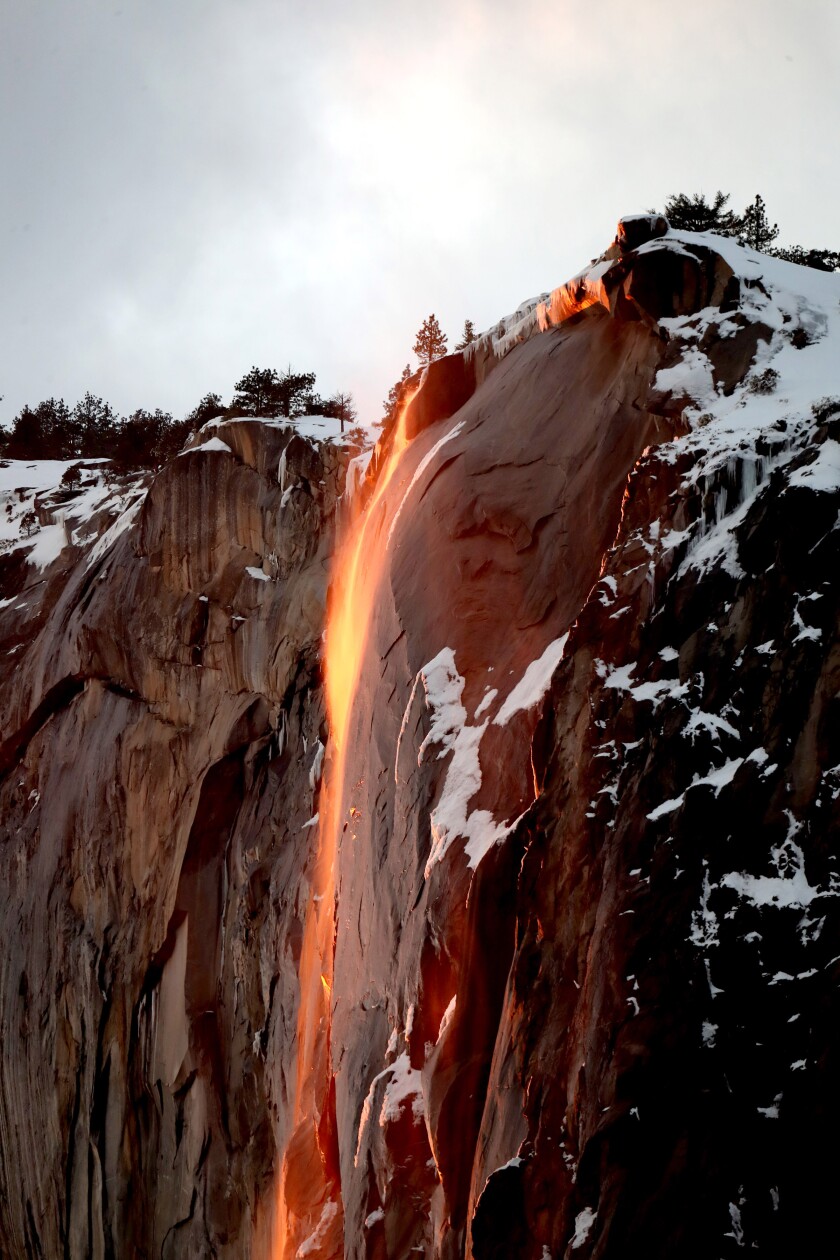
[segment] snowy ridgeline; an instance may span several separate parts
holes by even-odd
[[[206,422],[199,431],[199,438],[206,433],[216,434],[239,424],[259,424],[271,429],[288,430],[290,436],[297,435],[310,442],[325,443],[349,447],[357,446],[357,441],[349,436],[349,428],[343,433],[339,419],[313,414],[293,418],[279,417],[234,417],[230,419],[218,418]],[[196,446],[187,449],[221,449],[211,446],[212,438],[202,439]]]
[[[0,460],[0,465],[0,553],[20,550],[28,563],[39,574],[57,559],[66,548],[90,548],[88,563],[100,559],[121,534],[136,522],[149,482],[149,473],[116,477],[108,459],[72,460]],[[290,421],[282,418],[245,418],[209,421],[200,431],[196,443],[187,445],[177,458],[195,454],[236,456],[230,442],[223,439],[239,425],[259,425],[300,437],[313,446],[327,445],[351,452],[359,449],[358,435],[342,434],[337,419],[313,415]],[[348,489],[362,482],[376,434],[370,433],[368,447],[349,461]],[[277,472],[278,483],[284,488],[284,459],[281,455]],[[63,480],[71,468],[79,472],[70,485]],[[266,576],[255,571],[252,576],[262,579]]]
[[[30,566],[39,572],[54,562],[65,548],[93,546],[88,556],[88,563],[102,556],[119,535],[131,526],[138,514],[145,492],[139,478],[111,478],[106,460],[72,461],[43,460],[39,461],[0,460],[0,553],[21,550]],[[78,469],[78,479],[68,486],[61,481],[71,468]]]

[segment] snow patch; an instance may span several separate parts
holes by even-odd
[[[792,472],[788,480],[789,486],[803,486],[816,492],[827,493],[835,493],[840,490],[840,442],[829,438],[819,446],[816,458],[811,463]]]
[[[69,542],[65,525],[61,523],[43,526],[34,537],[34,546],[27,556],[27,561],[41,571],[57,559]]]
[[[515,713],[532,708],[542,700],[549,688],[552,677],[562,658],[569,635],[568,630],[563,636],[549,644],[538,659],[529,665],[519,682],[510,693],[493,721],[493,725],[505,725]]]
[[[690,347],[685,350],[679,363],[672,367],[658,371],[654,384],[656,390],[674,395],[687,395],[702,405],[712,400],[716,396],[712,367],[707,355],[696,347]]]
[[[745,758],[733,758],[718,768],[713,767],[703,776],[696,775],[683,793],[662,803],[647,815],[648,820],[655,821],[673,812],[683,804],[688,791],[702,785],[708,785],[714,787],[716,797],[724,787],[731,783]],[[757,760],[752,753],[746,760]]]
[[[122,512],[96,543],[89,553],[86,564],[88,568],[108,552],[119,537],[132,527],[139,513],[145,498],[145,492],[142,492],[139,498]]]
[[[788,812],[790,826],[788,835],[781,845],[771,850],[770,859],[776,870],[776,875],[755,876],[744,872],[729,872],[721,878],[721,885],[732,889],[744,900],[757,907],[773,906],[779,908],[804,909],[819,897],[838,896],[840,892],[833,889],[826,891],[811,885],[807,879],[803,849],[794,842],[793,836],[798,832],[799,827]]]
[[[420,1070],[411,1068],[408,1052],[403,1052],[388,1070],[390,1079],[385,1089],[379,1117],[380,1127],[398,1121],[403,1113],[405,1103],[411,1098],[412,1113],[415,1120],[422,1119],[425,1113]]]
[[[305,1258],[318,1252],[326,1237],[329,1226],[339,1211],[337,1202],[330,1200],[324,1206],[321,1215],[314,1231],[299,1247],[296,1252],[296,1260],[305,1260]]]
[[[230,446],[215,435],[206,441],[198,445],[190,447],[183,451],[179,452],[178,458],[200,452],[203,453],[222,452],[232,455],[233,452]]]
[[[588,1239],[593,1225],[597,1217],[597,1212],[589,1207],[586,1207],[576,1216],[573,1235],[570,1241],[570,1248],[574,1250],[580,1248]]]
[[[442,1040],[454,1017],[457,1003],[457,995],[453,995],[441,1019],[437,1041],[438,1043]]]
[[[492,705],[498,694],[498,689],[488,688],[475,711],[474,719],[481,717]]]
[[[418,750],[418,766],[430,747],[439,746],[437,760],[452,755],[438,801],[431,813],[432,848],[424,871],[427,879],[436,863],[441,862],[455,837],[463,837],[470,867],[475,868],[490,848],[506,836],[514,824],[497,823],[488,810],[469,810],[469,803],[480,789],[482,780],[479,753],[480,743],[489,723],[489,719],[478,725],[468,725],[466,711],[462,702],[465,680],[456,667],[453,649],[446,647],[417,673],[425,691],[427,705],[432,716],[429,732]]]
[[[314,791],[321,778],[322,773],[325,750],[324,744],[318,739],[316,743],[315,751],[309,773],[309,786]]]

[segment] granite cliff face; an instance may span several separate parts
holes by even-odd
[[[437,362],[367,464],[319,430],[252,421],[216,422],[148,482],[110,484],[92,467],[79,491],[56,493],[57,468],[10,466],[0,571],[2,958],[0,965],[0,1251],[7,1255],[429,1258],[692,1256],[818,1252],[830,1231],[832,1166],[821,1155],[836,1125],[839,739],[836,571],[840,530],[840,282],[642,217],[623,221],[615,245],[576,279],[522,307],[464,352]],[[346,725],[322,686],[352,662]],[[42,529],[23,539],[18,524],[31,507]],[[349,654],[334,627],[352,627]]]
[[[62,531],[48,554],[6,551],[3,620],[3,893],[2,1220],[0,1250],[7,1255],[248,1255],[256,1196],[271,1174],[276,1142],[282,1139],[284,1071],[291,1070],[281,1002],[294,1011],[295,901],[299,895],[324,734],[318,656],[336,502],[343,489],[347,455],[332,444],[304,440],[290,429],[242,421],[203,431],[198,443],[146,485],[109,487],[93,477],[74,495],[41,496],[42,531],[32,541],[43,549],[47,531]],[[19,466],[9,469],[23,488],[39,471]],[[24,493],[10,496],[16,513],[30,501]]]

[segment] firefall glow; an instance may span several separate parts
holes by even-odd
[[[387,547],[387,534],[381,528],[381,506],[408,444],[406,417],[416,389],[404,402],[370,502],[356,520],[350,522],[336,551],[333,573],[332,598],[326,626],[324,664],[329,730],[330,759],[321,790],[318,848],[310,896],[306,911],[299,968],[300,992],[296,1075],[290,1146],[308,1130],[323,1162],[317,1128],[328,1102],[330,1006],[332,988],[335,933],[336,856],[344,812],[344,786],[348,730]],[[291,1209],[289,1192],[294,1173],[288,1147],[281,1172],[273,1260],[292,1260],[303,1240],[305,1227],[314,1228],[312,1215],[299,1216]],[[324,1202],[328,1182],[326,1168],[322,1187],[312,1187],[311,1209],[316,1221]]]
[[[329,756],[321,789],[317,853],[306,911],[299,967],[300,995],[296,1073],[291,1132],[280,1175],[274,1223],[272,1260],[293,1260],[328,1204],[330,1180],[320,1140],[320,1124],[328,1105],[330,1076],[330,1024],[336,920],[336,862],[339,838],[345,820],[344,787],[348,736],[379,585],[385,567],[390,533],[385,528],[384,502],[408,447],[407,418],[417,388],[405,399],[370,500],[356,519],[349,521],[336,551],[332,579],[332,598],[327,618],[324,658],[325,685],[329,723]],[[599,287],[579,280],[556,289],[536,313],[541,332],[606,299]],[[295,1159],[306,1152],[317,1151],[323,1174],[320,1184],[312,1184],[312,1164],[295,1177]],[[388,514],[393,525],[403,506],[398,502]],[[346,816],[355,820],[360,812],[351,805]],[[535,798],[540,791],[534,774]],[[294,1212],[290,1199],[302,1210]]]

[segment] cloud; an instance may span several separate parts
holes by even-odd
[[[416,326],[433,309],[455,339],[465,316],[485,327],[529,295],[566,279],[609,241],[617,214],[661,203],[672,190],[723,187],[739,205],[760,189],[787,239],[830,247],[838,178],[823,140],[840,122],[827,55],[840,36],[837,6],[812,0],[794,8],[775,0],[711,1],[699,11],[652,0],[631,10],[611,0],[548,3],[442,2],[227,0],[83,0],[54,5],[7,0],[0,63],[0,107],[7,124],[0,140],[4,269],[0,371],[1,417],[54,392],[73,400],[91,388],[125,411],[141,405],[185,411],[209,388],[228,395],[235,379],[253,363],[314,369],[322,389],[352,388],[370,417],[408,357]]]

